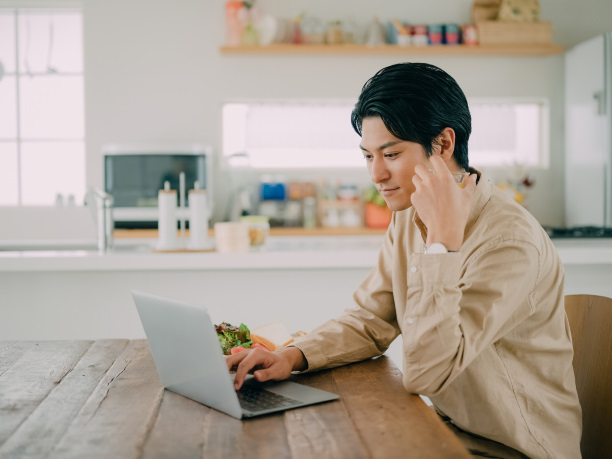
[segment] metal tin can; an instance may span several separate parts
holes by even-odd
[[[478,44],[477,33],[475,26],[471,25],[466,25],[462,27],[462,40],[463,44],[471,46]]]

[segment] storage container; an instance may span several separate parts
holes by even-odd
[[[476,24],[478,35],[478,40],[481,45],[495,45],[504,44],[508,45],[515,44],[552,44],[552,26],[550,22],[521,23],[515,22],[487,21],[481,21]]]

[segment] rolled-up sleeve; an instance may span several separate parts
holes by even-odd
[[[295,344],[303,353],[308,363],[307,371],[334,367],[367,359],[384,353],[400,331],[397,323],[392,282],[393,238],[392,231],[388,229],[376,265],[354,293],[355,307],[345,310],[341,316],[331,320],[316,328],[306,337]]]

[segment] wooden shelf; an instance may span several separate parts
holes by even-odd
[[[342,45],[309,45],[273,44],[265,46],[244,46],[232,47],[224,46],[220,48],[220,53],[228,55],[356,55],[415,55],[444,56],[543,56],[564,53],[564,47],[551,44],[524,44],[502,45],[484,45],[470,46],[464,45],[412,46],[404,46],[390,45],[372,46],[348,44]]]

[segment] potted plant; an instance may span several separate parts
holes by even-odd
[[[384,199],[373,184],[366,190],[364,195],[365,205],[365,224],[367,228],[378,229],[386,229],[390,224],[392,215],[392,211],[388,208]]]

